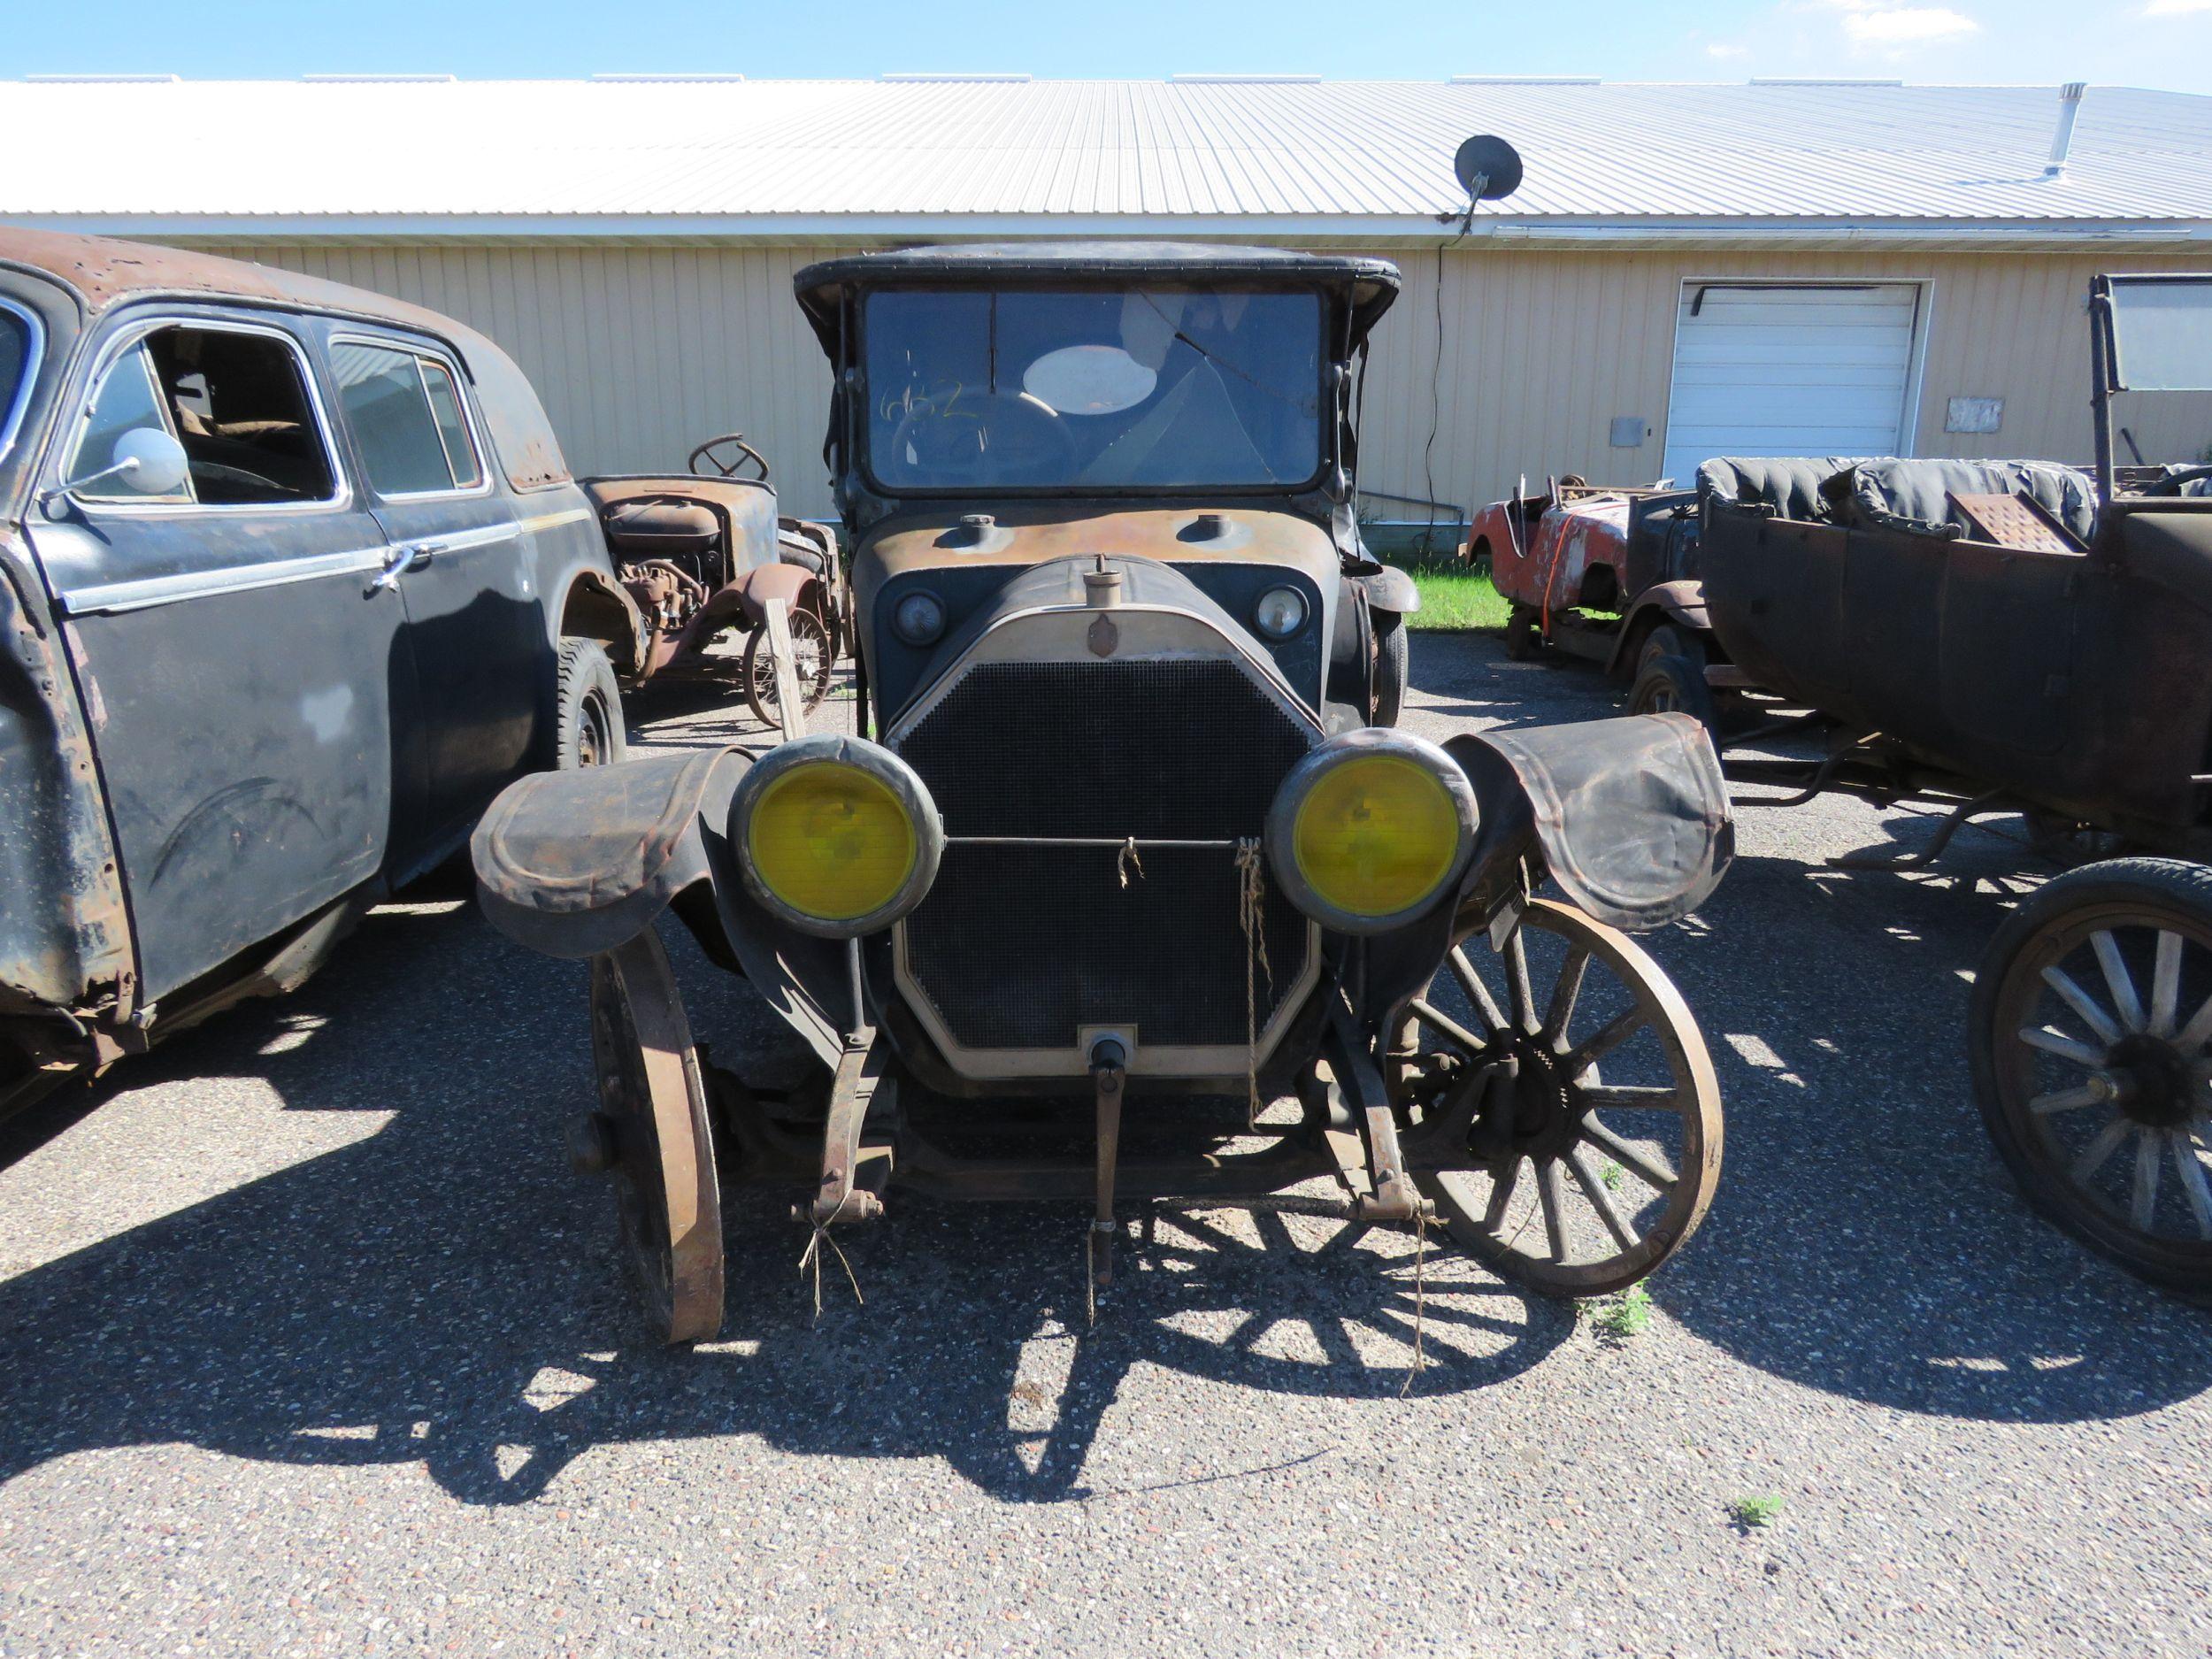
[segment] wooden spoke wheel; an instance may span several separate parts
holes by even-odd
[[[795,672],[801,695],[801,713],[810,714],[826,696],[833,676],[835,655],[828,632],[821,618],[810,610],[795,609],[788,615]],[[764,626],[752,633],[744,650],[741,676],[747,699],[755,717],[772,728],[780,725],[780,697]]]
[[[678,1344],[710,1339],[719,1329],[723,1317],[724,1261],[717,1174],[701,1070],[667,957],[657,937],[649,932],[591,961],[591,1027],[600,1108],[578,1128],[573,1150],[580,1167],[603,1171],[614,1187],[623,1246],[648,1323],[664,1342]]]
[[[2090,865],[2051,880],[2016,911],[1993,941],[1976,980],[1969,1043],[1979,1106],[1993,1140],[2032,1203],[2060,1226],[2144,1279],[2199,1298],[2212,1296],[2212,869],[2172,859],[2129,858]]]
[[[1386,1027],[1384,1074],[1400,1114],[1407,1161],[1457,1242],[1504,1277],[1546,1295],[1587,1296],[1618,1291],[1651,1272],[1691,1238],[1708,1210],[1721,1171],[1724,1121],[1717,1079],[1701,1036],[1679,994],[1654,962],[1624,935],[1560,902],[1535,899],[1502,956],[1494,958],[1482,938],[1462,933],[1427,992],[1406,1002]]]

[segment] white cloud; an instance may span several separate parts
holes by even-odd
[[[1712,43],[1704,48],[1707,56],[1714,59],[1724,61],[1739,60],[1750,57],[1749,49],[1740,44],[1725,43]],[[2207,4],[2212,4],[2212,0],[2207,0]]]
[[[1809,0],[1813,8],[1839,14],[1843,33],[1855,50],[1893,53],[1905,48],[1957,41],[1980,32],[1978,20],[1951,7],[1903,4],[1895,0]],[[2188,6],[2212,10],[2212,0],[2147,0],[2153,6]]]
[[[2212,13],[2212,0],[2149,0],[2141,12],[2144,17],[2154,19],[2180,17]]]

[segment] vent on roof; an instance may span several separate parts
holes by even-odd
[[[883,82],[915,83],[1027,83],[1033,78],[1027,73],[964,73],[910,72],[885,73],[879,78]]]
[[[1455,75],[1448,78],[1448,85],[1602,85],[1601,78],[1597,76],[1484,75]]]
[[[746,78],[742,73],[732,73],[680,72],[659,73],[647,72],[618,73],[595,73],[590,78],[594,82],[614,83],[638,83],[743,82]]]
[[[2070,82],[2060,89],[2061,109],[2045,173],[2046,178],[2055,179],[2064,177],[2074,132],[2086,86],[2082,82]]]
[[[49,84],[118,83],[127,84],[168,84],[180,82],[180,77],[174,73],[34,73],[24,76],[26,82]]]
[[[1755,78],[1750,79],[1748,84],[1755,87],[1787,88],[1835,87],[1850,88],[1902,88],[1906,83],[1901,80],[1830,77],[1821,78]]]
[[[331,73],[303,74],[303,81],[319,83],[449,83],[457,81],[457,77],[450,73]]]
[[[1290,73],[1194,73],[1171,74],[1170,78],[1171,83],[1194,84],[1318,84],[1324,78],[1318,74]]]

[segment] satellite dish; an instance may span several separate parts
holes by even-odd
[[[1518,152],[1508,141],[1495,135],[1479,134],[1468,138],[1455,154],[1454,171],[1459,181],[1473,200],[1499,199],[1516,191],[1523,180],[1523,165]]]

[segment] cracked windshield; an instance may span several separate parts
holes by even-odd
[[[1303,484],[1320,470],[1321,305],[1313,294],[1165,290],[1124,292],[898,291],[876,295],[867,303],[865,338],[870,392],[869,460],[885,488],[1265,487]]]

